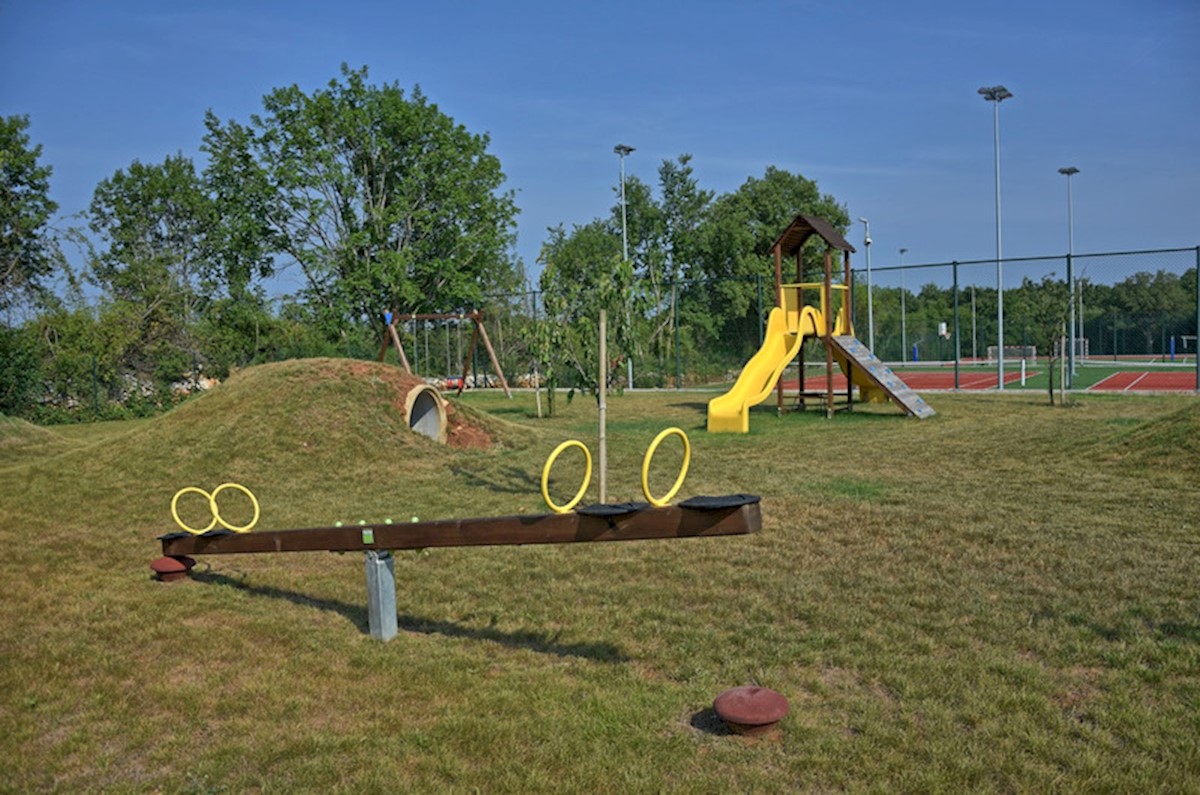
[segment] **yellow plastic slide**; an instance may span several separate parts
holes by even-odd
[[[708,432],[736,432],[747,433],[749,429],[749,409],[767,398],[784,369],[798,353],[806,335],[817,334],[820,313],[807,305],[798,312],[792,312],[793,322],[789,323],[788,312],[778,307],[771,310],[761,348],[744,367],[733,386],[727,393],[709,401],[707,427]]]

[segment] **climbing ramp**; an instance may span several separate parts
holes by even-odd
[[[864,400],[888,398],[901,407],[909,414],[922,419],[937,413],[920,396],[903,382],[895,373],[873,354],[867,346],[853,336],[847,335],[836,335],[831,337],[834,355],[845,370],[849,369],[852,382],[857,385]]]

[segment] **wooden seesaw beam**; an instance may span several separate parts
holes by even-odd
[[[329,551],[334,552],[365,551],[370,635],[387,641],[398,633],[394,568],[391,551],[443,547],[543,544],[694,538],[749,534],[762,528],[759,497],[750,495],[732,495],[728,497],[697,497],[674,506],[593,506],[568,513],[439,520],[397,524],[352,525],[239,533],[223,530],[196,535],[177,531],[160,537],[164,559],[188,559],[193,555]]]

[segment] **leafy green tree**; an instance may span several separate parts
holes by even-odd
[[[50,166],[38,164],[42,151],[41,145],[31,146],[27,130],[29,123],[28,116],[0,117],[0,309],[9,306],[22,295],[36,294],[44,278],[53,270],[58,253],[57,244],[50,234],[49,221],[59,207],[49,197],[49,181],[52,171]]]
[[[1020,302],[1014,315],[1020,317],[1031,331],[1030,343],[1040,346],[1045,350],[1048,375],[1049,403],[1054,406],[1055,374],[1056,364],[1064,352],[1063,342],[1066,336],[1070,299],[1067,284],[1050,273],[1037,283],[1028,277],[1023,278],[1021,288],[1015,296]]]
[[[700,189],[690,163],[692,155],[684,154],[673,160],[664,160],[658,170],[659,201],[655,202],[648,190],[637,181],[633,182],[634,190],[628,191],[634,251],[638,293],[646,327],[644,344],[657,357],[660,373],[666,369],[666,359],[677,318],[675,310],[678,286],[685,264],[695,260],[700,252],[701,231],[713,199],[713,192]]]
[[[569,236],[561,226],[550,230],[550,239],[543,247],[540,258],[543,265],[541,280],[545,316],[536,327],[537,341],[548,365],[545,371],[549,384],[557,383],[560,375],[553,362],[560,362],[573,377],[574,382],[597,394],[599,389],[598,311],[605,309],[608,313],[608,333],[617,350],[634,350],[633,329],[624,310],[630,304],[634,270],[630,263],[622,259],[620,238],[603,222],[598,220],[584,226],[577,226]],[[619,358],[610,356],[605,371],[610,379],[620,363]]]
[[[758,331],[764,321],[757,312],[759,283],[766,284],[765,302],[773,303],[774,266],[768,248],[799,211],[824,218],[836,229],[846,230],[850,220],[847,211],[832,196],[820,193],[815,182],[799,175],[769,166],[761,179],[750,178],[736,192],[718,197],[703,224],[694,260],[683,269],[686,277],[705,286],[686,295],[682,310],[697,335],[696,346],[714,353],[723,352],[732,360],[742,360],[758,342]],[[823,252],[810,245],[804,253],[805,273],[821,267]]]
[[[470,133],[414,89],[407,97],[396,83],[377,86],[367,83],[367,69],[353,70],[343,65],[341,78],[308,95],[295,85],[273,90],[263,98],[264,113],[244,124],[207,115],[204,148],[213,164],[208,176],[222,196],[238,195],[236,223],[225,226],[225,233],[245,261],[260,262],[271,253],[296,263],[306,276],[306,295],[327,333],[338,335],[346,323],[380,319],[385,310],[434,310],[479,305],[487,289],[512,289],[518,278],[510,256],[516,208],[512,193],[500,191],[505,178],[498,159],[488,152],[489,137]]]
[[[124,366],[138,375],[153,375],[160,380],[172,380],[192,367],[199,353],[194,333],[205,299],[204,279],[212,273],[206,253],[206,235],[216,212],[190,159],[179,155],[167,157],[162,164],[147,165],[135,160],[127,169],[119,170],[97,186],[88,212],[89,226],[101,242],[91,261],[90,279],[103,289],[107,301],[121,306],[114,311],[136,327],[134,342],[126,352]]]

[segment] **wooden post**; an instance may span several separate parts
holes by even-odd
[[[482,321],[482,313],[478,313],[474,318],[476,326],[482,339],[485,348],[489,356],[492,365],[499,379],[507,397],[512,400],[512,395],[503,373],[497,357],[488,337],[485,326]]]
[[[833,366],[832,343],[832,324],[829,315],[832,310],[831,293],[831,274],[832,266],[831,249],[826,248],[824,256],[824,318],[824,331],[823,338],[825,345],[827,374],[826,378],[827,408],[827,418],[832,418],[834,414]]]
[[[606,435],[606,403],[607,381],[607,353],[606,338],[607,314],[605,309],[599,309],[599,390],[598,466],[599,502],[602,504],[607,502],[607,458]]]
[[[775,270],[776,306],[782,310],[785,306],[782,284],[781,266],[782,258],[782,248],[781,244],[776,244],[773,249]],[[777,414],[782,415],[784,411],[783,380],[782,373],[776,384],[777,402]]]
[[[395,327],[395,321],[387,325],[392,339],[397,348],[400,361],[405,371],[410,374],[412,373],[405,351]]]
[[[843,250],[843,282],[845,287],[841,304],[841,310],[843,322],[840,330],[844,333],[851,327],[851,311],[852,303],[850,254],[849,250]],[[848,356],[846,360],[847,368],[847,402],[848,410],[853,411],[853,382],[854,362]]]

